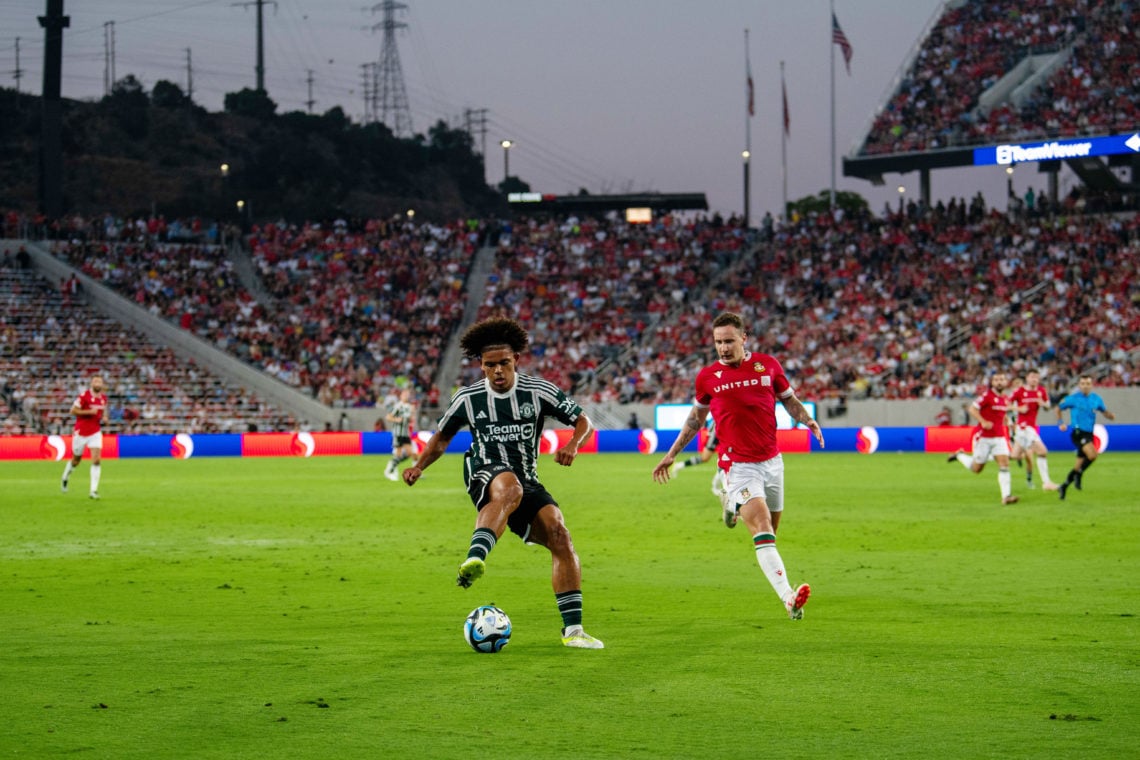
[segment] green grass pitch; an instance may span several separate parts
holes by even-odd
[[[1140,473],[1140,456],[1108,452],[1067,500],[1025,487],[1021,470],[1012,470],[1019,505],[1000,506],[994,465],[977,477],[935,455],[787,455],[787,507],[778,542],[793,584],[810,581],[814,590],[803,621],[790,622],[757,566],[745,528],[725,529],[710,489],[711,465],[686,470],[668,486],[652,483],[653,455],[583,455],[567,470],[544,456],[539,473],[564,510],[583,564],[586,629],[606,642],[603,652],[562,648],[547,551],[506,536],[490,555],[486,575],[467,591],[454,586],[455,568],[465,553],[475,514],[461,487],[459,456],[445,456],[414,489],[383,479],[386,457],[105,461],[100,502],[87,500],[88,464],[73,476],[70,495],[59,494],[60,463],[0,463],[0,682],[4,685],[0,757],[201,758],[563,758],[948,757],[1135,757],[1140,736]],[[506,609],[516,630],[510,646],[495,656],[468,650],[460,632],[467,611],[489,601]],[[1072,455],[1052,454],[1054,479],[1064,477]]]

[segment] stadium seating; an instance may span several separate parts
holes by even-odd
[[[1081,0],[1002,0],[951,4],[931,30],[898,87],[876,117],[860,151],[863,155],[904,153],[1014,139],[1018,141],[1134,130],[1140,114],[1140,93],[1134,84],[1140,71],[1140,44],[1131,32],[1140,22],[1140,9],[1129,3],[1088,3]],[[980,96],[1028,55],[1044,53],[1067,55],[1067,59],[1047,81],[1018,106],[1007,101],[989,109],[980,106]]]
[[[99,315],[85,305],[70,281],[53,288],[31,269],[0,266],[0,300],[5,305],[0,318],[0,364],[2,433],[70,433],[73,420],[69,408],[92,374],[103,373],[107,379],[111,422],[103,429],[113,433],[244,432],[251,430],[294,430],[296,421],[252,395],[175,356],[169,349],[156,345],[138,333]]]

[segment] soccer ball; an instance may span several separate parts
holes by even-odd
[[[495,653],[499,651],[509,643],[512,631],[512,624],[505,612],[493,605],[483,605],[472,611],[467,617],[464,624],[464,639],[476,652],[485,653]]]

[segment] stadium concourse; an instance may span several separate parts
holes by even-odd
[[[1006,213],[956,200],[927,209],[915,205],[900,213],[824,214],[747,231],[718,219],[663,219],[640,227],[612,219],[483,221],[439,226],[405,221],[257,226],[243,241],[262,285],[251,289],[236,278],[231,258],[217,246],[171,242],[124,224],[128,239],[99,239],[104,225],[77,220],[51,245],[56,256],[228,354],[305,390],[331,408],[373,407],[399,383],[409,382],[428,404],[439,402],[436,371],[462,324],[490,313],[520,317],[535,337],[527,366],[571,387],[584,402],[686,402],[694,371],[707,357],[707,324],[722,309],[740,310],[752,328],[756,347],[782,356],[805,399],[970,397],[989,370],[999,366],[1016,373],[1038,365],[1053,393],[1068,388],[1079,371],[1093,370],[1101,387],[1140,385],[1136,364],[1140,335],[1140,215]],[[5,324],[4,355],[8,385],[25,386],[38,340],[58,334],[65,303],[58,298],[30,297],[39,307]],[[154,423],[175,433],[201,428],[205,421],[248,392],[219,390],[166,358],[159,376],[198,416]],[[54,388],[52,411],[23,421],[40,432],[64,424],[66,392]],[[101,343],[128,346],[140,356],[162,355],[138,336]],[[253,402],[261,425],[296,425]],[[39,383],[67,368],[57,363],[33,371]],[[131,381],[144,395],[151,386],[144,371]],[[469,275],[482,256],[486,277]],[[76,369],[106,365],[87,357]],[[76,377],[58,379],[72,390]]]
[[[1022,0],[1018,2],[974,2],[951,4],[930,30],[896,90],[878,114],[860,151],[866,155],[905,153],[1003,141],[1133,132],[1140,123],[1140,90],[1136,86],[1140,65],[1134,30],[1140,26],[1140,8],[1134,3],[1075,0]],[[1011,99],[988,108],[981,96],[1027,55],[1056,68],[1043,83],[1018,102]]]

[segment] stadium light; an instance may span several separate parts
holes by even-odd
[[[224,179],[227,177],[230,169],[229,163],[222,163],[219,168],[220,168],[221,175]]]
[[[509,176],[509,149],[513,146],[513,142],[508,139],[504,139],[500,143],[504,153],[504,183]]]

